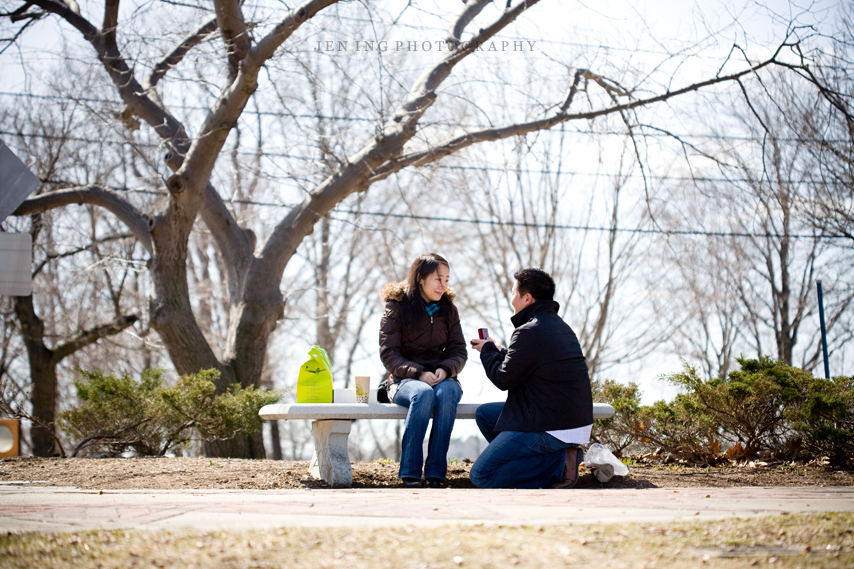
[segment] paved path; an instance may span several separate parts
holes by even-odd
[[[402,525],[436,526],[452,523],[522,525],[545,524],[580,524],[620,522],[662,522],[693,520],[709,520],[802,512],[854,511],[854,487],[662,489],[624,490],[458,490],[357,489],[335,490],[198,490],[194,491],[88,490],[0,485],[0,531],[72,531],[82,529],[168,529],[193,528],[202,530],[315,526],[368,527]]]

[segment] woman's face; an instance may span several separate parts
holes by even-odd
[[[435,302],[439,301],[448,288],[449,278],[449,267],[444,265],[440,264],[436,271],[419,280],[422,297],[429,302]]]

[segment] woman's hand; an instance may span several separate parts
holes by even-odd
[[[419,376],[419,380],[420,380],[432,386],[435,382],[435,373],[427,371],[423,371]]]
[[[436,373],[425,371],[420,374],[419,379],[432,387],[436,385],[441,382],[445,378],[439,379]],[[439,370],[442,371],[444,374],[444,370]]]

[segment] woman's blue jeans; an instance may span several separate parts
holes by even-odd
[[[400,478],[421,479],[423,464],[425,477],[445,480],[447,471],[447,455],[457,407],[462,395],[462,390],[458,382],[452,379],[446,379],[434,387],[417,379],[402,380],[393,398],[393,403],[410,408],[405,421],[399,474]],[[423,458],[423,442],[431,415],[433,420],[428,446],[428,457],[425,465]]]
[[[489,442],[488,446],[475,462],[470,473],[470,479],[477,488],[518,488],[522,489],[547,488],[562,480],[565,463],[565,449],[574,445],[566,443],[544,432],[531,432],[503,431],[499,433],[492,432],[504,407],[503,403],[490,403],[479,406],[476,412],[476,422],[481,432]]]

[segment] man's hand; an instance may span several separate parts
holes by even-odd
[[[490,337],[485,340],[478,339],[474,339],[470,340],[471,345],[476,351],[481,352],[484,345],[488,342],[492,342],[500,352],[502,350],[502,346],[495,340]]]
[[[435,376],[437,379],[436,385],[442,381],[448,377],[447,371],[442,368],[439,368],[435,373]]]

